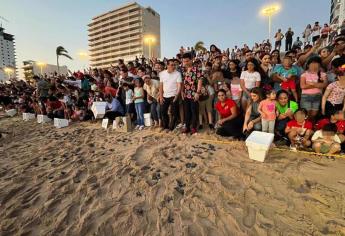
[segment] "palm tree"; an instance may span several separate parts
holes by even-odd
[[[72,60],[73,60],[71,56],[68,55],[68,51],[61,46],[59,46],[56,48],[57,64],[58,73],[60,76],[59,65],[59,56],[64,56]]]
[[[202,51],[204,51],[202,52],[206,51],[206,48],[204,46],[204,42],[200,41],[199,41],[195,44],[194,48],[197,52]]]

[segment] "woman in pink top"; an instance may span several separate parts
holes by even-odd
[[[267,90],[266,93],[266,99],[260,102],[258,109],[258,110],[261,115],[262,128],[262,132],[274,133],[275,123],[276,117],[277,119],[276,100],[276,92],[273,90]]]
[[[300,86],[302,90],[301,101],[301,108],[307,109],[309,119],[313,120],[317,115],[320,108],[323,90],[327,85],[327,75],[321,71],[321,62],[322,64],[321,58],[317,56],[310,59],[307,63],[307,71],[301,75]]]
[[[328,85],[324,93],[322,100],[322,114],[328,116],[329,118],[333,111],[341,110],[345,111],[345,60],[341,58],[338,58],[333,60],[332,65],[335,69],[334,68],[334,72],[337,76],[338,81],[332,83]]]

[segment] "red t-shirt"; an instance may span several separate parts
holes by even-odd
[[[321,120],[316,123],[315,128],[316,130],[320,130],[326,125],[330,123],[330,119],[326,118]],[[345,120],[343,120],[336,122],[336,124],[338,133],[344,133],[345,129]]]
[[[232,107],[236,107],[237,110],[237,108],[236,103],[232,100],[231,99],[227,99],[226,98],[225,103],[223,107],[220,101],[218,101],[215,106],[215,107],[219,113],[221,117],[222,118],[226,118],[232,115],[231,109]]]
[[[295,80],[290,79],[286,82],[282,82],[281,85],[281,87],[282,89],[287,91],[292,90],[296,90],[296,85]]]
[[[64,105],[59,101],[47,101],[47,106],[51,108],[53,110],[55,110],[60,108]]]
[[[115,88],[106,86],[104,90],[105,92],[105,94],[111,94],[114,98],[116,96],[117,90]]]
[[[294,127],[298,128],[302,128],[302,125],[298,124],[299,123],[295,120],[292,120],[287,123],[287,127],[293,128]],[[311,122],[307,120],[306,120],[304,124],[304,128],[311,130],[313,129],[313,125],[312,122]]]

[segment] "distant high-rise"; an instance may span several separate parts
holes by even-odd
[[[123,6],[98,16],[94,17],[88,27],[90,62],[91,67],[106,68],[113,64],[119,59],[123,59],[127,61],[134,60],[136,56],[155,57],[160,58],[161,54],[160,49],[160,15],[150,7],[143,7],[134,2]]]
[[[330,24],[336,24],[340,26],[345,19],[345,0],[331,0],[330,20]]]
[[[10,76],[11,78],[16,77],[16,70],[15,53],[15,49],[14,36],[10,34],[4,32],[4,28],[0,27],[0,81],[2,81],[7,80]]]

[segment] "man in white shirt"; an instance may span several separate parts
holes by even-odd
[[[161,112],[162,118],[163,128],[173,130],[177,122],[178,114],[178,101],[181,91],[182,76],[180,72],[176,71],[175,63],[173,59],[169,59],[167,63],[167,69],[159,73],[160,81],[159,98],[161,106]],[[168,109],[171,104],[171,110],[172,120],[169,125]]]

